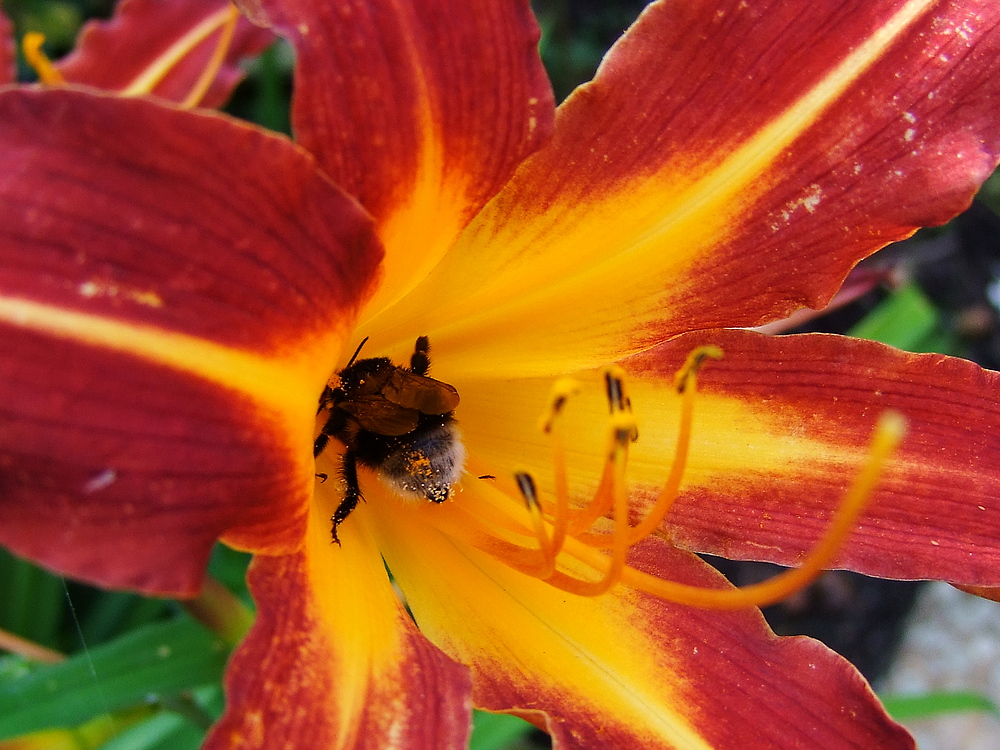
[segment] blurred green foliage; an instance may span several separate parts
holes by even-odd
[[[970,712],[984,712],[1000,717],[1000,709],[986,697],[972,692],[959,692],[942,691],[913,695],[892,695],[882,696],[882,700],[889,714],[898,721],[928,718],[936,715]]]

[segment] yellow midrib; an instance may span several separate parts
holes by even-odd
[[[162,365],[246,395],[262,406],[293,418],[306,414],[311,414],[325,375],[314,362],[310,367],[304,353],[293,357],[270,356],[226,346],[193,336],[148,325],[127,322],[11,296],[0,296],[0,322],[89,346],[99,347],[131,355],[151,363]]]
[[[689,233],[699,226],[716,241],[722,228],[709,221],[704,217],[727,217],[727,207],[742,204],[736,197],[747,195],[749,186],[767,172],[779,155],[816,123],[822,112],[835,103],[848,87],[867,71],[898,38],[904,30],[924,14],[936,0],[910,0],[833,69],[791,105],[710,171],[695,181],[688,189],[676,192],[670,201],[675,208],[663,213],[662,218],[636,233],[630,242],[629,254],[653,252],[681,228]],[[661,213],[664,190],[661,179],[674,177],[662,173],[624,191],[632,193],[634,203],[651,205],[651,212]],[[621,257],[609,259],[585,272],[583,276],[605,275],[604,265],[618,265]]]
[[[832,105],[851,84],[873,65],[904,30],[925,12],[935,0],[911,0],[838,65],[824,78],[735,152],[708,175],[697,183],[689,194],[677,203],[684,208],[650,231],[650,235],[658,233],[665,224],[683,220],[685,214],[698,212],[704,205],[716,202],[715,196],[742,193],[748,185],[774,163],[776,157],[815,123],[822,111]]]
[[[575,222],[565,227],[545,225],[546,253],[552,256],[579,257],[582,245],[593,248],[593,263],[581,263],[581,270],[568,275],[564,263],[540,270],[537,263],[531,285],[526,290],[523,263],[511,262],[517,255],[538,253],[536,233],[520,233],[515,224],[504,227],[485,225],[482,238],[474,231],[474,236],[491,248],[498,241],[507,247],[495,260],[471,251],[467,266],[460,261],[449,269],[453,277],[465,277],[475,272],[477,280],[490,279],[455,305],[441,304],[438,290],[455,278],[438,278],[410,300],[401,315],[393,310],[374,321],[406,319],[411,305],[425,313],[425,328],[443,330],[469,327],[471,319],[479,319],[478,325],[505,318],[514,310],[526,309],[551,295],[553,285],[574,288],[614,276],[628,257],[637,265],[650,257],[662,269],[667,262],[682,270],[694,255],[703,251],[705,243],[719,243],[730,230],[732,210],[745,210],[748,196],[760,195],[760,187],[750,187],[774,165],[776,158],[815,124],[819,118],[862,75],[874,65],[903,32],[930,9],[936,0],[910,0],[800,97],[705,174],[698,176],[685,188],[670,184],[678,178],[673,164],[628,186],[619,186],[618,195],[628,195],[634,214],[627,229],[614,220],[615,204],[598,201],[581,223],[579,211],[557,212],[557,221]],[[394,345],[404,337],[390,321],[383,336]],[[623,250],[610,257],[604,256],[605,240],[612,241]],[[601,230],[613,225],[615,236],[609,239]],[[673,259],[663,257],[663,247],[673,248]]]

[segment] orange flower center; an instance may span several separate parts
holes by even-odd
[[[554,487],[551,497],[542,497],[531,474],[519,471],[515,476],[528,515],[501,504],[464,504],[443,520],[449,535],[458,536],[515,569],[573,594],[599,596],[620,583],[671,602],[709,609],[734,609],[772,604],[787,597],[811,583],[830,564],[872,496],[886,464],[906,432],[903,418],[895,412],[886,412],[876,425],[865,462],[844,497],[827,532],[798,568],[786,571],[765,582],[740,588],[707,588],[665,580],[631,567],[627,562],[629,550],[655,532],[666,518],[679,493],[688,458],[699,368],[705,359],[723,356],[717,347],[696,348],[676,375],[675,386],[682,398],[679,432],[670,473],[651,508],[635,526],[630,525],[626,470],[629,447],[638,437],[621,369],[608,369],[605,379],[610,410],[607,453],[601,479],[589,503],[572,509],[569,498],[564,439],[559,428],[560,414],[577,387],[571,380],[557,381],[541,426],[552,442]]]

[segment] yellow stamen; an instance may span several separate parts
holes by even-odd
[[[189,93],[181,103],[181,107],[190,108],[197,106],[209,89],[224,62],[231,43],[239,16],[239,12],[235,6],[230,5],[217,43],[212,55],[203,71]]]
[[[475,507],[475,515],[472,508],[462,506],[457,503],[445,503],[435,509],[434,523],[449,535],[504,561],[508,565],[530,576],[538,578],[545,573],[546,564],[540,557],[538,548],[522,546],[534,538],[537,543],[534,533],[530,528],[530,518],[524,518],[526,525],[517,529],[509,516],[502,525],[492,525],[488,519],[492,515],[487,507],[487,512],[483,514],[484,507]],[[525,506],[521,505],[518,509],[527,513]],[[511,508],[511,516],[516,509]]]
[[[628,429],[627,438],[630,443],[638,439],[638,431],[631,414],[631,403],[626,394],[624,383],[625,373],[620,367],[614,366],[604,373],[605,384],[612,424],[608,454],[612,456],[619,441],[618,431],[623,428]],[[567,530],[569,534],[580,535],[598,519],[607,515],[613,509],[614,495],[613,465],[609,461],[605,466],[597,489],[591,502],[583,508],[571,512]],[[557,482],[561,479],[563,485],[567,485],[564,452],[557,454],[554,450],[554,463]]]
[[[676,500],[686,467],[690,444],[694,402],[697,389],[697,372],[706,358],[721,359],[723,355],[720,348],[713,346],[695,348],[675,378],[675,387],[682,396],[681,419],[675,451],[670,473],[653,506],[642,521],[633,528],[629,538],[629,544],[634,545],[656,530],[666,517]]]
[[[620,580],[626,567],[626,559],[629,546],[628,501],[625,479],[625,471],[627,459],[627,446],[635,425],[630,421],[616,430],[616,444],[609,461],[612,477],[611,490],[614,512],[614,524],[610,539],[611,556],[607,568],[599,580],[592,582],[574,579],[567,576],[561,578],[558,587],[575,594],[587,596],[597,596],[606,592]],[[594,565],[595,569],[600,569],[600,565]]]
[[[567,533],[574,536],[582,533],[600,518],[605,517],[613,508],[613,497],[612,493],[613,477],[612,465],[606,462],[599,483],[592,499],[585,507],[571,511],[567,529]],[[566,473],[565,462],[555,465],[556,476]]]
[[[695,376],[706,359],[712,359],[719,360],[723,358],[723,351],[717,346],[708,345],[699,347],[692,351],[687,358],[683,366],[676,372],[674,380],[674,388],[682,394],[688,386],[695,387],[696,383]]]
[[[36,32],[27,32],[22,39],[22,51],[26,61],[35,71],[41,83],[54,86],[62,85],[66,83],[62,75],[54,66],[52,62],[41,48],[46,38],[43,34]]]
[[[558,419],[567,400],[580,391],[579,382],[565,378],[557,381],[552,387],[549,406],[540,423],[540,429],[550,436],[553,458],[553,465],[563,469],[555,471],[555,506],[549,510],[553,518],[551,544],[553,556],[558,554],[564,544],[569,518],[569,503],[568,480],[565,468],[565,446]]]
[[[659,528],[676,499],[685,469],[690,446],[698,370],[706,358],[721,358],[722,352],[716,347],[703,347],[692,352],[674,380],[682,399],[680,425],[670,475],[649,512],[633,527],[629,526],[626,470],[628,447],[637,434],[621,371],[609,370],[605,378],[611,415],[609,450],[598,489],[589,505],[569,515],[565,452],[559,427],[561,410],[575,389],[560,381],[555,388],[540,426],[553,440],[555,503],[540,499],[533,478],[524,471],[515,476],[526,504],[517,515],[510,512],[510,497],[499,491],[489,495],[489,502],[463,508],[454,507],[440,518],[443,528],[513,568],[567,592],[590,597],[603,594],[619,583],[671,602],[706,609],[736,609],[767,605],[782,600],[812,582],[831,564],[871,498],[887,464],[905,434],[905,422],[899,414],[887,411],[877,423],[865,462],[820,542],[809,552],[799,568],[786,571],[765,582],[741,588],[708,588],[664,580],[627,565],[628,550]],[[588,527],[600,517],[605,532],[590,532]]]
[[[141,73],[119,92],[124,96],[137,96],[151,93],[162,80],[194,49],[213,33],[222,28],[222,32],[214,54],[205,71],[211,70],[212,79],[218,71],[218,64],[213,70],[213,63],[219,55],[221,47],[223,60],[231,40],[231,32],[227,35],[225,29],[231,26],[235,27],[239,12],[233,5],[228,5],[205,19],[173,44],[143,69]],[[197,82],[186,99],[191,99],[199,85]],[[208,74],[203,73],[198,83]]]
[[[906,432],[906,421],[899,413],[890,411],[881,415],[872,439],[867,460],[837,512],[831,525],[822,539],[810,552],[800,567],[783,572],[764,582],[735,589],[707,589],[666,581],[636,570],[629,570],[623,579],[628,585],[667,600],[707,609],[737,609],[755,606],[760,608],[780,601],[813,582],[833,560],[873,495],[888,460],[898,447]]]
[[[624,469],[627,459],[628,445],[636,431],[634,420],[630,413],[621,413],[611,417],[609,457],[602,474],[608,478],[607,486],[598,489],[607,492],[610,502],[603,500],[601,504],[609,504],[613,509],[619,493],[625,494],[626,486]],[[625,529],[625,543],[629,535],[627,527],[628,519],[626,506],[626,515],[622,515],[615,511],[615,525],[610,533],[591,533],[584,530],[573,534],[576,539],[594,547],[609,549],[614,548],[621,530]],[[593,508],[597,503],[591,503],[588,509]]]
[[[555,552],[545,529],[545,524],[538,498],[533,478],[527,472],[519,472],[515,474],[515,479],[531,516],[531,520],[542,558],[542,565],[535,576],[544,579],[550,577],[555,570]]]

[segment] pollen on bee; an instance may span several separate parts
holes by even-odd
[[[465,459],[465,449],[458,429],[454,422],[450,422],[423,433],[404,450],[394,454],[380,464],[377,473],[382,480],[405,498],[427,500],[437,503],[444,502],[450,496],[452,486],[458,482],[464,467]]]

